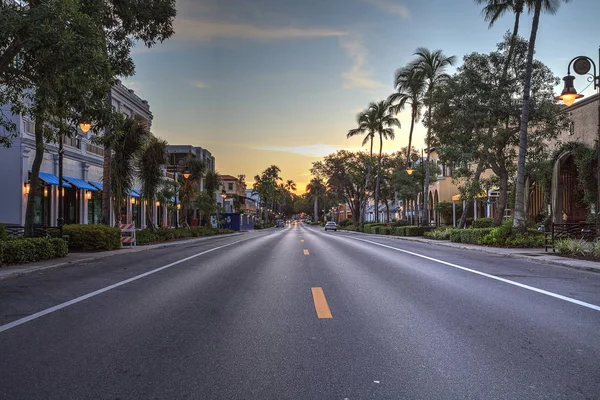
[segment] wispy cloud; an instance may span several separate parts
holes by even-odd
[[[343,73],[343,87],[346,89],[373,89],[383,86],[380,82],[376,81],[372,76],[372,72],[368,67],[368,51],[360,39],[356,36],[345,36],[340,38],[341,45],[346,51],[352,62],[352,66],[350,70]]]
[[[208,88],[209,86],[206,82],[200,81],[193,81],[192,84],[195,87],[199,89],[201,89]]]
[[[315,157],[320,158],[328,155],[334,153],[342,148],[341,146],[337,146],[328,144],[313,144],[315,145],[295,146],[271,146],[255,147],[256,150],[261,150],[283,152],[293,153],[310,157]],[[350,150],[359,150],[357,149],[351,149],[344,147],[345,149]]]
[[[184,18],[176,19],[175,28],[178,37],[196,40],[209,40],[219,38],[229,38],[259,40],[272,40],[333,37],[340,37],[347,34],[343,31],[321,28],[276,27],[270,26],[262,26],[240,23],[207,21]]]
[[[403,0],[362,0],[366,3],[371,4],[385,12],[395,15],[397,15],[403,18],[409,18],[410,14],[409,9],[405,5],[401,4]]]

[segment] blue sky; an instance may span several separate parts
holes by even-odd
[[[346,140],[345,135],[355,124],[355,115],[372,101],[382,100],[392,93],[393,72],[411,60],[416,48],[442,49],[446,55],[456,55],[460,64],[463,56],[468,53],[493,51],[505,32],[512,29],[513,17],[507,14],[490,30],[481,16],[481,6],[470,0],[178,0],[175,36],[150,50],[135,48],[136,75],[126,80],[126,84],[149,102],[154,115],[153,132],[173,144],[190,144],[207,148],[215,155],[217,168],[222,174],[253,176],[272,164],[280,166],[284,179],[294,179],[302,191],[308,180],[310,163],[339,148],[358,149],[362,139]],[[597,59],[600,31],[597,17],[600,13],[600,0],[574,0],[561,6],[556,16],[542,15],[538,34],[536,58],[547,64],[557,76],[564,77],[569,60],[580,54]],[[407,112],[399,115],[402,124],[395,140],[384,144],[384,150],[393,151],[407,145],[409,121]],[[521,35],[529,37],[531,18],[526,14],[522,16]],[[423,146],[424,129],[417,125],[414,142],[417,147]],[[582,76],[575,81],[578,90],[587,85]],[[566,21],[576,24],[578,32],[565,26]]]

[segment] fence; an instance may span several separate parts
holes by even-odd
[[[595,224],[583,223],[568,223],[558,224],[552,223],[551,230],[550,232],[545,232],[545,252],[551,247],[554,253],[555,251],[554,245],[556,240],[571,238],[575,239],[594,240],[596,237],[596,228]]]

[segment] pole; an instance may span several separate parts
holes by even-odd
[[[61,239],[63,235],[64,215],[64,209],[63,186],[63,163],[64,153],[63,142],[64,134],[61,132],[59,135],[58,165],[58,192],[58,213],[57,224],[59,228],[60,232]]]
[[[596,148],[597,156],[597,169],[596,173],[597,177],[597,188],[596,211],[596,238],[600,237],[600,74],[594,77],[594,83],[597,93],[598,116],[597,139],[597,144]],[[599,56],[598,61],[599,68],[600,66],[600,46],[598,52]]]

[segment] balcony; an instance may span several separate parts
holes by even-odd
[[[104,148],[100,146],[95,145],[91,143],[86,143],[86,152],[92,154],[99,155],[97,156],[103,157],[104,155]]]
[[[72,147],[80,149],[80,139],[77,137],[65,137],[67,136],[63,137],[63,144]]]

